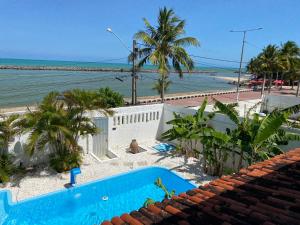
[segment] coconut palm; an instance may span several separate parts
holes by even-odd
[[[156,26],[152,26],[148,20],[144,18],[144,22],[146,29],[136,33],[134,37],[138,40],[142,42],[144,47],[138,50],[138,55],[140,59],[138,67],[141,67],[147,63],[150,63],[158,67],[158,71],[161,77],[161,80],[166,80],[170,72],[171,67],[182,77],[184,68],[188,71],[192,70],[194,66],[194,62],[185,49],[186,46],[198,46],[199,44],[198,39],[191,37],[182,37],[185,32],[185,21],[176,16],[173,10],[165,7],[159,10],[158,23]],[[162,103],[164,100],[164,88],[162,88]],[[132,54],[129,58],[133,58]],[[165,85],[163,81],[161,85]]]
[[[266,72],[269,76],[269,87],[268,92],[270,93],[271,90],[273,73],[279,70],[279,67],[281,67],[280,62],[279,48],[275,45],[269,45],[265,47],[259,55],[258,57],[262,64],[262,66]]]
[[[158,95],[159,94],[161,98],[163,98],[162,94],[163,92],[165,93],[168,89],[172,82],[171,81],[167,79],[163,79],[159,78],[155,83],[152,89],[157,91]],[[164,88],[164,91],[161,90]]]
[[[298,62],[300,55],[300,49],[298,45],[293,41],[288,41],[282,45],[280,51],[280,55],[284,64],[285,68],[285,74],[291,78],[292,78],[292,81],[294,81],[294,79],[299,79],[299,77],[297,73],[298,71]]]
[[[296,58],[298,59],[294,60],[294,64],[296,65],[293,66],[295,75],[297,77],[298,81],[296,94],[297,98],[299,96],[300,80],[300,58]]]
[[[263,82],[261,92],[262,95],[264,92],[266,77],[266,72],[264,70],[264,65],[260,57],[258,56],[259,57],[255,57],[251,58],[249,62],[246,67],[247,71],[254,74],[258,77],[263,77]]]

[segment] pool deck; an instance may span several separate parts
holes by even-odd
[[[81,175],[78,175],[77,180],[79,184],[81,184],[125,172],[135,169],[150,166],[162,166],[176,172],[183,177],[198,185],[203,185],[215,178],[213,177],[205,175],[201,170],[201,166],[198,160],[191,158],[187,159],[181,156],[180,157],[172,155],[170,152],[158,152],[150,147],[154,145],[140,145],[148,151],[136,154],[133,154],[126,152],[125,148],[117,153],[119,158],[108,160],[101,162],[97,161],[92,155],[88,154],[84,156],[83,164],[81,167]],[[21,179],[15,179],[15,181],[7,184],[6,189],[12,191],[12,201],[18,201],[35,196],[44,194],[65,188],[65,185],[69,183],[69,173],[65,173],[59,174],[49,169],[41,169],[27,174]]]

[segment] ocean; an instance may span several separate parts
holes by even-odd
[[[95,90],[104,87],[109,87],[114,90],[119,92],[126,97],[131,96],[131,74],[126,72],[97,72],[75,71],[43,70],[22,70],[4,69],[0,71],[0,108],[30,105],[40,102],[43,97],[51,91],[63,91],[78,88],[90,90]],[[235,87],[226,81],[218,78],[218,76],[237,77],[237,75],[232,69],[220,68],[200,68],[212,72],[185,74],[181,80],[177,74],[170,74],[170,79],[172,83],[167,93],[172,93],[201,91],[228,90]],[[113,68],[113,69],[122,68],[126,69],[130,68],[130,64],[95,62],[82,62],[64,61],[42,60],[6,59],[0,59],[0,66],[6,65],[15,66],[49,66],[60,67]],[[156,91],[152,89],[153,84],[159,75],[155,73],[138,73],[137,88],[137,96],[150,96],[157,95]],[[148,65],[147,69],[154,68]]]

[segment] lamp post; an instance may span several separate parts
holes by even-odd
[[[241,73],[243,60],[244,48],[245,41],[246,37],[246,33],[251,31],[255,31],[263,29],[264,28],[254,28],[254,29],[238,30],[230,30],[230,32],[236,32],[243,33],[243,36],[242,47],[240,60],[239,67],[239,72],[237,86],[237,94],[236,99],[238,103],[239,100],[239,92]]]
[[[137,55],[136,40],[133,40],[132,50],[125,44],[119,36],[115,34],[111,28],[107,28],[107,31],[115,36],[120,42],[123,46],[125,48],[131,53],[132,53],[133,58],[132,59],[132,83],[131,98],[132,105],[136,105],[137,103],[137,98],[136,81],[137,77],[136,76],[135,60]]]

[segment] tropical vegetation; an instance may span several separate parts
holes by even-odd
[[[158,73],[160,74],[161,86],[159,89],[161,93],[160,94],[162,98],[162,103],[164,100],[165,91],[164,84],[169,75],[172,67],[182,78],[183,74],[183,68],[190,72],[194,67],[194,63],[186,49],[187,46],[198,46],[199,44],[198,40],[193,37],[182,37],[185,33],[185,21],[176,16],[173,10],[165,7],[159,10],[158,23],[156,26],[151,25],[149,21],[144,18],[145,29],[138,32],[134,35],[135,39],[141,42],[143,47],[138,50],[138,55],[139,59],[138,68],[148,63],[152,64],[158,67]],[[131,53],[129,60],[134,57]]]
[[[97,93],[98,97],[99,98],[103,100],[105,105],[109,108],[114,108],[124,106],[125,102],[124,101],[124,96],[119,93],[114,91],[107,87],[105,88],[100,88]]]
[[[154,84],[153,88],[152,89],[156,91],[157,91],[157,93],[161,96],[159,97],[163,98],[163,93],[167,93],[166,92],[169,88],[169,87],[172,83],[173,82],[168,79],[169,78],[163,79],[159,78]],[[165,90],[162,90],[163,89]]]
[[[16,168],[13,164],[13,155],[8,153],[8,149],[9,145],[13,140],[15,135],[18,133],[18,128],[14,127],[14,123],[18,117],[18,115],[12,115],[8,116],[1,116],[0,119],[0,183],[4,183],[9,181],[10,177],[14,172]]]
[[[272,84],[272,79],[279,79],[279,77],[286,82],[291,83],[293,89],[294,81],[300,81],[300,49],[296,42],[288,41],[280,46],[274,45],[269,45],[264,48],[257,56],[252,58],[249,62],[246,68],[248,72],[250,72],[258,76],[263,78],[262,93],[264,90],[266,77],[269,79],[268,92],[270,92]],[[297,97],[299,93],[299,86],[298,84]],[[283,84],[281,83],[281,89]]]
[[[82,149],[78,142],[81,137],[88,135],[94,135],[99,132],[89,116],[89,110],[97,110],[109,116],[114,112],[109,108],[123,106],[124,104],[123,96],[115,92],[108,88],[103,88],[96,91],[89,91],[77,89],[66,91],[62,93],[56,92],[48,93],[34,111],[29,109],[24,115],[20,115],[2,116],[0,122],[0,182],[4,182],[8,181],[10,176],[17,170],[13,163],[14,156],[8,153],[8,148],[11,142],[13,142],[16,135],[23,134],[28,134],[25,150],[30,157],[39,151],[48,151],[50,157],[49,161],[51,166],[58,172],[68,171],[72,168],[80,166],[82,159]]]
[[[189,156],[196,156],[200,157],[204,171],[209,174],[220,176],[226,171],[237,171],[244,166],[252,164],[272,157],[282,152],[280,146],[288,144],[288,141],[295,140],[300,141],[300,136],[286,131],[283,127],[287,122],[289,117],[294,113],[299,111],[300,105],[295,106],[282,110],[276,110],[265,117],[262,117],[258,114],[253,112],[258,105],[251,107],[244,118],[240,118],[237,112],[232,104],[227,105],[215,100],[215,111],[212,113],[204,113],[207,103],[206,99],[194,115],[182,115],[174,113],[174,119],[168,122],[171,127],[169,130],[162,134],[162,138],[170,141],[177,140],[177,148],[180,153]],[[225,131],[221,131],[213,128],[211,124],[214,118],[218,114],[222,114],[227,117],[232,121],[232,126],[227,127]]]
[[[57,92],[52,92],[47,95],[39,105],[36,111],[30,111],[23,116],[18,122],[18,126],[22,128],[22,133],[30,133],[26,145],[26,151],[31,155],[33,155],[35,151],[43,151],[47,149],[51,152],[50,159],[50,163],[53,168],[59,172],[67,171],[74,167],[78,167],[81,162],[81,154],[82,148],[78,143],[79,137],[87,135],[95,135],[98,131],[96,127],[91,120],[86,111],[89,110],[100,110],[108,115],[112,112],[108,109],[106,101],[101,98],[99,98],[96,92],[74,89],[76,90],[67,91],[61,94]]]

